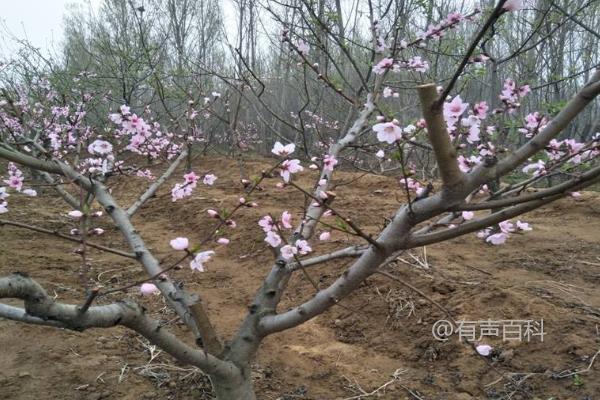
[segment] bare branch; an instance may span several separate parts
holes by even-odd
[[[0,304],[0,317],[31,323],[46,325],[80,331],[90,328],[109,328],[118,325],[122,325],[136,331],[180,361],[199,367],[208,373],[220,376],[228,376],[235,372],[236,368],[233,364],[220,360],[215,357],[200,350],[194,349],[182,342],[160,325],[158,321],[152,319],[146,315],[142,307],[131,301],[123,301],[107,305],[90,307],[85,313],[81,313],[78,306],[55,302],[38,283],[24,274],[16,273],[0,279],[0,298],[16,298],[24,301],[24,310],[16,307]]]
[[[179,156],[172,162],[168,169],[164,172],[162,176],[155,181],[127,210],[127,215],[130,217],[134,215],[145,202],[149,200],[155,193],[175,171],[181,162],[186,158],[188,154],[188,150],[183,150]]]
[[[77,243],[84,243],[84,239],[80,238],[72,237],[61,233],[56,230],[51,230],[18,222],[0,219],[0,226],[6,225],[18,227],[34,231],[51,235],[56,236],[62,239]],[[85,240],[85,245],[93,248],[125,257],[129,258],[136,259],[135,254],[129,253],[94,243]]]

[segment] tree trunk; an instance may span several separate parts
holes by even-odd
[[[217,400],[256,400],[257,398],[253,387],[251,375],[251,370],[249,367],[243,370],[245,371],[230,379],[216,378],[212,376],[212,382],[216,397]]]

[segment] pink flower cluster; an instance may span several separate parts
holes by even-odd
[[[415,56],[405,61],[399,60],[395,61],[391,58],[387,57],[380,60],[373,68],[373,72],[378,75],[381,75],[387,71],[391,69],[393,72],[397,73],[403,70],[410,70],[418,72],[427,72],[430,67],[428,61],[424,60],[419,56]]]
[[[520,105],[520,98],[524,97],[531,92],[530,85],[524,85],[517,87],[516,82],[511,79],[506,79],[503,86],[503,90],[499,97],[506,106],[509,113],[514,112]]]
[[[578,142],[574,139],[566,139],[562,141],[559,141],[555,139],[551,140],[546,149],[546,153],[550,160],[556,161],[566,156],[570,156],[569,162],[573,164],[578,164],[585,162],[594,158],[600,154],[600,136],[599,134],[595,141],[585,150],[586,146],[584,143]]]
[[[259,221],[258,224],[263,230],[265,237],[264,241],[268,243],[271,247],[277,248],[281,246],[280,251],[281,256],[286,260],[294,258],[297,254],[304,255],[312,251],[312,249],[306,240],[298,239],[293,245],[285,244],[282,247],[283,240],[280,235],[280,232],[285,229],[292,229],[292,215],[287,211],[283,211],[279,221],[274,221],[270,215],[263,216]],[[328,236],[322,234],[323,238],[322,240],[328,240]]]
[[[192,171],[184,175],[184,182],[175,184],[171,191],[172,199],[173,202],[191,196],[192,192],[197,186],[197,184],[200,179],[201,178]],[[212,186],[218,178],[212,174],[208,174],[203,177],[203,184],[205,185]]]
[[[509,237],[511,233],[519,232],[531,231],[532,229],[528,223],[524,222],[518,220],[515,224],[507,220],[499,223],[498,226],[499,232],[495,233],[492,233],[492,229],[488,228],[477,233],[478,237],[493,245],[500,245],[504,244]]]
[[[280,165],[280,174],[286,184],[291,178],[291,174],[297,173],[303,171],[303,168],[300,164],[300,160],[296,159],[285,159]],[[286,157],[295,151],[295,145],[292,143],[284,146],[280,142],[276,142],[272,150],[272,153],[282,157]]]
[[[22,190],[24,178],[22,171],[16,167],[15,163],[10,162],[8,165],[8,179],[3,181],[11,188],[18,192]]]
[[[120,129],[116,130],[115,136],[129,141],[126,150],[155,159],[164,154],[170,159],[176,155],[181,148],[181,144],[177,144],[175,140],[175,134],[161,132],[161,128],[159,122],[149,123],[135,113],[131,113],[130,106],[122,105],[119,113],[114,113],[109,115],[109,119],[117,125],[120,125]]]
[[[452,132],[456,129],[455,125],[459,120],[462,115],[468,108],[469,104],[462,101],[461,96],[457,95],[449,102],[445,102],[443,106],[443,115],[448,127],[448,131]]]
[[[443,37],[446,33],[446,31],[451,29],[457,26],[461,22],[466,19],[470,19],[470,17],[462,14],[458,12],[452,12],[443,20],[437,24],[430,24],[425,31],[417,32],[417,39],[423,41],[431,39],[439,39]]]

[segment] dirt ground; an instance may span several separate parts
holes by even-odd
[[[486,339],[495,349],[491,358],[484,358],[454,337],[444,343],[432,337],[432,325],[447,315],[418,293],[382,275],[372,276],[357,292],[326,313],[293,330],[271,336],[263,343],[252,372],[260,399],[579,399],[600,399],[600,358],[592,360],[600,349],[600,194],[585,191],[580,199],[567,198],[521,217],[533,226],[533,232],[512,235],[505,246],[488,246],[473,234],[409,252],[385,269],[446,308],[455,320],[544,320],[544,339],[532,338],[530,342]],[[0,325],[0,399],[22,400],[31,399],[211,399],[209,381],[197,370],[181,365],[123,328],[71,332],[1,320]],[[256,222],[267,212],[279,214],[285,203],[297,222],[304,199],[290,188],[275,190],[276,178],[264,181],[265,190],[252,197],[262,207],[243,210],[236,218],[239,227],[224,233],[233,240],[229,246],[212,246],[218,254],[205,273],[193,273],[186,264],[171,275],[191,291],[202,295],[222,339],[231,336],[246,312],[246,308],[267,272],[273,257]],[[206,208],[233,207],[241,193],[237,163],[215,158],[201,161],[195,169],[198,173],[212,171],[220,177],[214,187],[197,189],[192,197],[172,204],[168,184],[132,220],[158,258],[167,262],[175,257],[167,242],[177,235],[200,241],[216,222],[205,218]],[[75,244],[18,228],[0,227],[0,276],[19,270],[30,274],[60,301],[81,303],[84,297],[77,281],[80,257],[73,252]],[[368,232],[376,232],[397,206],[401,193],[394,178],[362,176],[348,171],[337,174],[336,205]],[[51,197],[47,187],[38,198],[9,197],[11,212],[2,217],[68,232],[72,223],[64,216],[69,208]],[[120,286],[144,276],[131,260],[92,250],[88,254],[94,279],[105,286]],[[185,336],[185,331],[158,297],[141,298],[134,288],[126,294],[144,304],[154,316],[168,322],[171,330]],[[295,274],[280,309],[284,310],[314,295],[314,289],[302,273]],[[113,192],[125,207],[148,184],[142,178],[129,178],[113,184]],[[311,277],[323,287],[338,276],[349,259],[310,270]],[[97,221],[107,232],[95,241],[126,250],[120,236],[105,215]],[[314,243],[313,250],[324,251],[359,241],[336,231],[330,243]],[[298,182],[308,188],[317,173],[305,171]],[[257,173],[268,164],[254,160],[247,165],[249,172]],[[134,194],[122,195],[125,189],[135,189]]]

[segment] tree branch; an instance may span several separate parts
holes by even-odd
[[[471,186],[476,187],[492,179],[505,175],[517,167],[540,150],[544,149],[553,138],[557,137],[578,114],[593,100],[600,94],[600,69],[597,69],[588,82],[546,126],[545,128],[526,143],[510,155],[501,160],[496,164],[481,164],[466,176]]]
[[[432,145],[439,169],[442,180],[445,187],[452,187],[460,183],[464,180],[464,174],[460,171],[457,160],[457,153],[451,142],[441,108],[434,105],[438,96],[435,84],[426,84],[417,88],[421,104],[422,112],[427,124],[427,131],[429,139]]]
[[[152,319],[146,315],[142,307],[131,301],[123,301],[107,305],[91,307],[83,314],[78,306],[55,302],[39,284],[25,274],[16,273],[6,277],[0,278],[0,298],[16,298],[24,301],[24,309],[6,305],[0,303],[0,317],[23,322],[56,327],[80,331],[90,328],[108,328],[120,325],[127,327],[139,333],[181,362],[199,367],[205,372],[218,376],[229,376],[236,372],[237,368],[232,364],[221,360],[203,351],[191,348],[166,330],[158,321]]]
[[[72,237],[61,233],[56,230],[51,230],[22,223],[18,222],[0,219],[0,226],[6,225],[18,227],[31,230],[38,232],[56,236],[63,239],[74,242],[79,243],[84,243],[84,239]],[[93,248],[125,257],[129,258],[136,259],[135,254],[126,252],[90,242],[85,239],[85,245]]]
[[[137,212],[142,205],[152,197],[155,193],[164,183],[175,171],[179,164],[187,157],[188,153],[187,149],[184,149],[181,153],[173,162],[160,178],[159,178],[130,206],[127,210],[127,214],[130,218]]]

